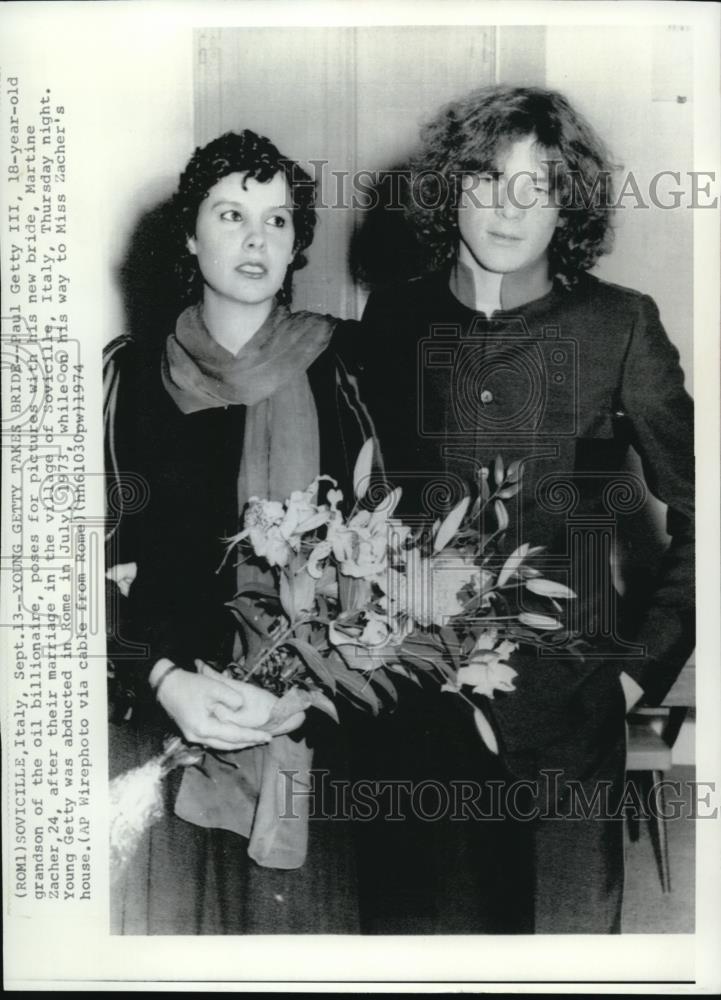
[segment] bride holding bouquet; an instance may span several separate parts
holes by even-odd
[[[232,813],[231,805],[263,790],[263,766],[283,739],[284,758],[302,774],[313,745],[335,757],[333,724],[298,712],[279,725],[270,719],[278,699],[270,692],[216,672],[210,663],[227,663],[235,656],[233,620],[226,607],[250,567],[229,559],[219,573],[225,539],[237,533],[242,511],[252,496],[281,501],[323,472],[347,484],[356,454],[373,431],[336,346],[343,333],[334,317],[288,310],[293,272],[304,265],[315,227],[314,185],[299,165],[283,157],[269,140],[248,130],[224,135],[193,153],[172,203],[186,304],[174,327],[147,341],[120,337],[106,348],[106,458],[111,488],[107,564],[114,615],[109,649],[118,688],[129,693],[110,728],[111,771],[125,772],[158,754],[169,731],[209,751],[201,769],[174,771],[165,784],[165,814],[145,835],[114,886],[113,929],[116,933],[147,934],[345,932],[357,931],[353,874],[341,824],[323,824],[311,833],[305,865],[305,844],[254,842],[252,808]],[[142,502],[122,508],[125,477],[138,484]],[[239,751],[249,766],[228,766],[221,754]]]

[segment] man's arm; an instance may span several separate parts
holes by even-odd
[[[632,429],[632,444],[640,455],[647,483],[654,495],[668,506],[667,530],[671,540],[662,560],[655,586],[644,605],[633,639],[645,647],[645,658],[626,664],[626,671],[643,689],[647,703],[658,705],[672,685],[693,649],[695,629],[694,461],[693,402],[684,388],[684,378],[676,348],[672,345],[661,323],[656,305],[648,296],[641,299],[624,366],[621,400]]]

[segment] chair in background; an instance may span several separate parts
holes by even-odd
[[[649,805],[648,817],[649,829],[663,892],[671,892],[671,882],[665,810],[664,774],[672,767],[672,749],[690,709],[695,706],[695,663],[692,657],[659,708],[639,708],[628,717],[627,759],[626,770],[628,779],[633,782],[641,801]],[[629,833],[632,841],[638,841],[640,833],[640,817],[636,815],[628,818]]]

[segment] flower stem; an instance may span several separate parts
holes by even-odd
[[[284,645],[293,635],[297,628],[310,622],[312,618],[304,618],[295,622],[295,625],[288,624],[287,628],[283,629],[272,643],[261,653],[256,661],[247,673],[246,677],[250,677],[261,667],[262,667],[272,654]]]

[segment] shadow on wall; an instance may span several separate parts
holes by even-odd
[[[182,286],[174,268],[178,255],[178,245],[174,230],[170,198],[143,214],[133,230],[123,259],[117,270],[117,280],[123,303],[127,333],[146,345],[163,340],[174,329],[177,318],[183,307]]]
[[[371,207],[362,212],[360,221],[353,235],[349,252],[350,272],[355,282],[370,290],[404,281],[422,274],[426,270],[424,253],[421,244],[407,221],[403,204],[399,196],[399,187],[403,192],[408,187],[399,184],[399,178],[408,175],[408,167],[401,164],[381,173],[376,184],[362,193],[369,198]]]

